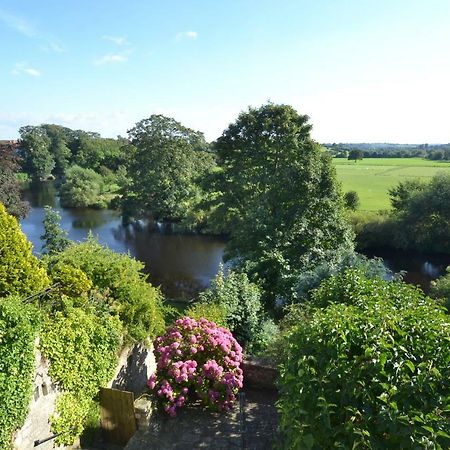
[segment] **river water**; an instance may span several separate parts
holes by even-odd
[[[90,231],[98,238],[99,242],[118,252],[127,252],[145,264],[145,270],[152,284],[159,287],[167,297],[181,299],[190,299],[207,286],[217,272],[223,257],[224,241],[216,237],[197,235],[185,235],[164,233],[152,226],[140,223],[124,227],[121,222],[121,218],[117,212],[109,210],[83,209],[66,209],[60,207],[56,190],[52,181],[35,185],[24,193],[24,198],[29,201],[31,208],[29,215],[21,222],[21,228],[33,244],[35,253],[39,253],[43,247],[40,237],[44,233],[43,222],[45,214],[44,206],[52,206],[61,213],[61,227],[67,231],[70,239],[76,241],[84,240]]]
[[[222,259],[225,242],[217,237],[198,235],[186,235],[166,233],[156,227],[140,223],[124,227],[117,212],[109,210],[81,209],[65,209],[60,207],[56,190],[52,182],[46,182],[34,186],[24,193],[24,198],[30,202],[31,210],[28,216],[21,223],[22,229],[34,246],[35,253],[39,253],[43,245],[40,237],[43,233],[44,206],[49,205],[60,211],[61,217],[61,225],[68,233],[70,239],[77,241],[84,240],[91,230],[101,243],[118,252],[128,252],[137,259],[143,262],[151,284],[159,286],[167,297],[186,300],[193,297],[208,285],[217,272]],[[450,265],[450,255],[425,254],[417,252],[403,252],[386,249],[373,249],[367,252],[368,256],[381,256],[392,271],[406,271],[405,281],[419,285],[427,291],[431,281],[444,273],[446,266]]]

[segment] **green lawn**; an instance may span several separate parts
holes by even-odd
[[[401,181],[413,178],[420,178],[424,180],[429,180],[437,173],[450,170],[450,162],[446,162],[432,161],[419,158],[369,158],[356,162],[335,158],[334,161],[336,167],[338,178],[341,181],[344,193],[351,190],[356,191],[359,195],[361,203],[360,209],[371,211],[390,208],[388,192],[390,188],[395,186]]]

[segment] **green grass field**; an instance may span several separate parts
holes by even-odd
[[[343,191],[346,192],[352,190],[356,191],[359,195],[361,203],[360,210],[373,211],[390,208],[388,192],[390,188],[395,186],[401,181],[413,178],[419,178],[425,180],[429,180],[436,174],[443,171],[450,171],[450,162],[444,162],[434,161],[418,158],[369,158],[356,162],[335,158],[334,161],[336,167],[338,178],[342,184]]]

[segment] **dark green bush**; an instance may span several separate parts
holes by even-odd
[[[433,448],[441,449],[450,447],[449,413],[450,409],[450,322],[436,302],[426,297],[418,289],[399,283],[365,279],[359,271],[349,271],[323,283],[314,296],[312,308],[302,322],[288,331],[285,338],[286,355],[281,367],[279,412],[282,437],[282,448],[297,449],[351,448],[372,449]]]
[[[436,280],[437,281],[432,282],[431,290],[431,294],[434,298],[441,299],[445,305],[450,314],[450,265],[447,269],[447,274],[444,275]]]
[[[37,310],[32,305],[24,305],[19,298],[9,297],[0,300],[0,449],[4,450],[11,448],[11,441],[12,433],[21,426],[26,417],[32,394],[32,376],[34,372],[34,344],[38,329],[40,316]]]

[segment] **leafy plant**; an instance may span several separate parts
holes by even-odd
[[[164,335],[155,340],[155,355],[157,359],[157,370],[148,381],[148,386],[155,394],[164,411],[172,416],[176,416],[176,410],[191,401],[199,399],[203,405],[214,409],[223,410],[229,409],[234,401],[238,389],[242,387],[243,375],[240,365],[242,358],[242,349],[229,331],[203,318],[197,321],[189,317],[185,317],[176,321],[174,326],[168,328]]]
[[[0,257],[1,261],[0,268],[0,298],[12,294],[27,295],[35,293],[40,291],[49,285],[49,279],[45,270],[37,258],[32,255],[32,244],[28,242],[19,225],[16,219],[7,213],[4,206],[0,203]]]
[[[34,344],[40,322],[40,316],[38,310],[31,305],[24,305],[19,297],[9,297],[0,300],[0,426],[0,449],[5,450],[11,448],[11,441],[12,433],[21,426],[26,417],[28,407],[32,394],[32,377],[34,370]]]
[[[242,346],[246,346],[250,344],[255,340],[259,330],[263,310],[261,300],[261,292],[257,285],[249,281],[246,274],[232,271],[225,277],[222,266],[212,283],[210,288],[200,294],[199,299],[201,303],[205,303],[213,305],[217,305],[225,311],[225,320],[227,326]]]
[[[114,313],[118,315],[124,325],[127,338],[132,341],[143,341],[149,337],[153,338],[164,329],[164,309],[160,292],[146,281],[146,277],[142,271],[144,265],[127,255],[116,253],[91,238],[85,242],[71,245],[62,252],[52,256],[48,260],[49,265],[67,266],[83,271],[93,284],[103,295]]]
[[[284,342],[287,352],[281,367],[279,412],[281,417],[280,426],[283,438],[282,448],[310,449],[335,448],[395,449],[400,448],[448,448],[450,444],[448,416],[450,395],[450,322],[439,306],[416,288],[400,283],[366,279],[360,272],[351,270],[324,282],[314,295],[311,309],[302,322],[287,331]]]
[[[72,308],[63,313],[58,311],[54,317],[47,320],[41,336],[40,346],[43,353],[50,361],[49,373],[53,380],[59,383],[65,392],[57,403],[56,414],[52,419],[53,431],[63,433],[58,439],[59,444],[72,444],[75,437],[80,435],[101,386],[105,386],[112,376],[117,362],[117,356],[121,340],[121,325],[118,319],[107,315],[98,315],[96,310],[76,308]]]

